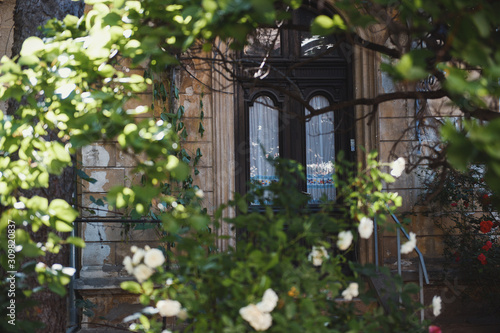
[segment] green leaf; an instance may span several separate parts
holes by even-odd
[[[54,226],[57,231],[62,232],[70,232],[73,230],[73,226],[72,225],[67,223],[66,221],[56,220]]]
[[[481,37],[486,38],[490,35],[491,28],[488,23],[489,23],[488,19],[487,19],[485,14],[484,11],[479,11],[472,15],[472,19],[474,23],[478,30]]]
[[[68,27],[75,26],[77,25],[79,21],[79,17],[73,15],[69,15],[69,13],[63,20],[64,24]]]
[[[413,50],[408,53],[403,55],[399,61],[394,67],[401,77],[410,80],[417,80],[426,78],[429,74],[426,68],[427,64],[426,61],[428,57],[432,56],[432,52],[426,50],[416,49],[418,50]]]
[[[244,214],[246,214],[248,211],[248,205],[245,199],[246,198],[240,198],[237,202],[238,209]]]
[[[287,302],[287,303],[285,307],[285,312],[286,318],[290,320],[291,319],[295,316],[297,306],[296,305],[294,302]]]
[[[66,242],[74,245],[81,248],[85,248],[86,245],[83,239],[79,237],[78,237],[71,236],[66,239]]]
[[[18,61],[18,64],[25,66],[33,66],[40,62],[40,60],[37,56],[33,55],[24,55],[26,56],[21,56]]]
[[[167,163],[166,168],[175,179],[180,180],[184,180],[189,174],[189,168],[186,164],[179,161],[175,156],[171,155],[167,157]]]
[[[74,221],[78,215],[79,213],[70,206],[65,200],[59,199],[53,199],[50,204],[48,208],[50,213],[50,211],[52,211],[54,215],[58,217],[62,221],[70,223]]]
[[[141,315],[139,319],[140,323],[143,325],[146,330],[149,330],[151,326],[149,320],[146,316],[142,315]]]
[[[313,21],[311,25],[311,33],[314,35],[319,35],[324,36],[329,35],[337,31],[342,30],[346,30],[347,28],[342,18],[337,14],[336,14],[331,18],[325,15],[320,15],[316,17]]]
[[[97,180],[93,178],[92,178],[85,173],[82,169],[77,169],[76,172],[78,176],[84,180],[88,181],[88,182],[93,184],[97,182]]]
[[[477,151],[473,144],[466,137],[463,133],[458,132],[453,124],[448,121],[441,129],[441,134],[443,138],[448,144],[447,151],[447,158],[450,163],[456,168],[464,172],[468,170],[468,166],[473,157],[477,155]]]
[[[141,285],[137,282],[133,281],[125,281],[120,284],[120,287],[124,290],[128,291],[135,294],[139,294],[142,293],[142,289]]]
[[[30,243],[24,243],[23,246],[22,254],[27,257],[37,257],[45,254],[44,253],[44,252],[34,244]]]
[[[125,4],[125,0],[114,0],[113,4],[115,8],[120,8]]]
[[[64,286],[60,283],[57,281],[51,281],[53,282],[49,282],[48,286],[50,290],[59,295],[60,296],[65,296],[66,292],[66,290]]]
[[[140,297],[140,303],[144,305],[149,305],[151,301],[149,296],[145,294],[141,294]]]
[[[314,35],[322,35],[320,36],[328,35],[334,32],[334,29],[335,25],[333,19],[325,15],[318,15],[313,21],[311,25],[311,33]]]
[[[45,46],[43,42],[40,38],[33,36],[32,37],[28,37],[24,42],[21,50],[20,53],[21,56],[29,56],[33,55],[39,51],[44,50]]]

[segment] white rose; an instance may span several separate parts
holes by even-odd
[[[75,274],[76,270],[75,268],[71,267],[65,267],[62,269],[62,273],[63,273],[69,276],[73,276]]]
[[[323,259],[327,259],[330,257],[329,256],[325,247],[323,246],[313,246],[311,253],[308,256],[308,260],[312,262],[314,266],[321,266],[323,262]]]
[[[351,300],[354,298],[352,297],[357,297],[359,294],[358,288],[359,288],[358,284],[354,282],[355,283],[350,283],[347,289],[346,289],[342,292],[342,296],[343,296],[345,300]]]
[[[175,300],[166,299],[168,300],[162,300],[157,302],[156,306],[159,311],[160,315],[164,317],[169,317],[176,316],[180,313],[181,309],[181,303]]]
[[[134,268],[133,273],[138,282],[141,283],[148,279],[154,272],[152,269],[144,264],[141,264]]]
[[[37,269],[41,270],[46,268],[47,266],[45,263],[39,262],[36,264],[36,269]]]
[[[134,254],[132,258],[132,261],[133,265],[138,265],[140,263],[144,256],[146,252],[142,249],[137,249]]]
[[[56,263],[57,264],[53,264],[51,268],[51,269],[56,270],[60,270],[64,267],[60,264]]]
[[[201,199],[204,197],[204,193],[203,190],[199,189],[197,189],[195,193],[196,196]]]
[[[392,170],[391,170],[390,174],[395,177],[400,177],[405,168],[405,159],[401,157],[391,163],[390,166]]]
[[[24,209],[25,208],[25,204],[22,202],[17,202],[15,203],[14,203],[13,207],[20,210],[20,209]]]
[[[402,245],[401,246],[401,253],[406,254],[407,254],[413,251],[416,246],[416,234],[412,232],[410,232],[409,236],[410,238],[411,239]]]
[[[341,231],[340,233],[339,231],[337,245],[338,246],[340,250],[344,250],[348,249],[352,242],[353,238],[352,232],[350,231]]]
[[[277,294],[271,289],[269,288],[264,293],[262,301],[258,303],[256,305],[259,310],[263,312],[271,312],[276,306],[279,298]]]
[[[374,227],[373,221],[369,218],[365,217],[363,217],[360,221],[358,228],[358,232],[359,232],[361,238],[366,239],[370,238],[373,231]]]
[[[182,320],[186,320],[188,318],[188,314],[186,309],[184,308],[182,308],[177,315],[178,318]]]
[[[432,303],[433,313],[436,317],[440,315],[442,307],[442,301],[440,296],[434,296],[432,300]]]
[[[148,266],[152,268],[155,268],[162,265],[165,261],[165,258],[162,251],[158,249],[154,248],[147,251],[144,257],[144,263]]]
[[[265,313],[259,310],[257,306],[253,304],[249,304],[249,305],[240,309],[239,312],[243,319],[247,321],[256,331],[264,331],[268,329],[272,324],[272,318],[269,313]]]
[[[128,274],[132,274],[134,270],[131,257],[127,256],[126,256],[123,261],[123,264]]]

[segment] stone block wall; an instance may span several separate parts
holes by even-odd
[[[426,149],[421,147],[419,140],[431,140],[437,137],[423,133],[421,128],[417,128],[416,114],[417,110],[416,100],[398,100],[384,103],[379,106],[378,131],[379,135],[378,146],[380,161],[389,163],[399,157],[404,157],[407,163],[415,163],[416,159],[429,153]],[[427,208],[419,205],[424,189],[422,182],[426,166],[422,165],[410,172],[404,172],[394,183],[387,185],[387,190],[399,193],[403,198],[403,206],[398,210],[397,217],[401,222],[410,220],[410,224],[404,228],[409,232],[413,231],[417,236],[417,246],[427,260],[431,263],[438,261],[442,258],[444,248],[442,231],[436,227],[435,220],[425,215]],[[381,262],[392,265],[396,262],[397,250],[395,233],[383,232],[379,238]],[[415,86],[394,85],[385,73],[379,72],[378,78],[379,94],[409,90],[415,90]],[[444,116],[454,115],[453,110],[449,108],[445,100],[431,101],[430,105],[434,107],[430,112]],[[408,265],[416,262],[417,253],[413,252],[402,256]],[[401,232],[401,244],[407,240]],[[389,224],[394,224],[392,217],[388,216]]]
[[[128,185],[140,183],[141,175],[134,171],[135,157],[120,149],[116,141],[102,141],[83,148],[78,155],[79,166],[88,176],[96,180],[94,184],[83,181],[79,189],[81,217],[93,220],[78,224],[80,234],[86,243],[86,248],[81,251],[79,276],[77,287],[79,294],[96,305],[95,311],[100,316],[92,317],[83,316],[82,323],[84,328],[90,329],[105,322],[109,323],[108,317],[117,319],[122,312],[120,307],[124,304],[138,304],[138,299],[121,291],[119,285],[123,280],[132,279],[124,269],[122,262],[125,256],[130,255],[130,246],[135,245],[142,248],[146,245],[154,247],[159,245],[157,232],[153,229],[143,230],[133,230],[133,224],[116,223],[126,211],[110,210],[107,204],[101,206],[95,205],[97,200],[105,198],[106,194],[114,185]],[[204,204],[210,214],[214,210],[214,180],[213,111],[211,91],[211,67],[202,62],[188,61],[184,63],[185,69],[181,67],[175,71],[175,83],[179,91],[179,99],[175,101],[174,109],[183,106],[185,111],[184,122],[189,136],[180,145],[194,158],[198,147],[203,155],[197,167],[199,174],[193,176],[193,183],[204,191]],[[126,105],[127,109],[135,108],[140,105],[149,106],[153,103],[152,92],[150,88],[138,98],[128,101]],[[144,114],[138,115],[138,119],[151,116],[159,118],[160,105],[155,105],[154,111]],[[141,75],[145,68],[139,68],[130,71]],[[204,128],[203,136],[199,131],[201,121]],[[204,113],[204,119],[200,120],[201,109]]]
[[[192,59],[183,61],[183,66],[175,73],[175,84],[179,90],[179,98],[176,102],[175,108],[183,106],[185,111],[184,120],[188,136],[180,145],[194,158],[198,147],[203,155],[196,167],[199,172],[199,175],[193,175],[193,185],[197,186],[204,191],[204,205],[207,209],[210,215],[213,213],[216,203],[214,197],[214,151],[216,148],[214,146],[214,107],[212,103],[212,68],[210,64],[203,60]],[[203,133],[200,132],[200,123],[204,129]],[[201,112],[203,112],[203,119],[201,119]]]

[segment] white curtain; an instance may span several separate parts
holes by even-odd
[[[253,183],[258,183],[264,186],[268,185],[272,182],[277,180],[274,168],[266,159],[268,156],[274,158],[279,156],[279,115],[277,110],[273,108],[274,104],[270,97],[264,96],[260,96],[255,101],[253,105],[249,109],[250,161],[250,178]]]
[[[334,116],[332,111],[327,113],[313,117],[310,121],[306,123],[306,149],[307,183],[307,192],[311,197],[310,203],[319,203],[322,196],[325,195],[330,200],[335,200],[335,185],[332,178],[334,171],[334,167],[333,163],[335,156],[334,127]],[[320,109],[329,105],[328,99],[321,95],[317,95],[311,99],[310,104],[314,109]],[[305,114],[310,114],[307,110]]]

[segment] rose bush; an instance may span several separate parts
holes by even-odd
[[[500,252],[498,244],[498,239],[500,232],[497,207],[498,198],[484,182],[485,170],[483,166],[471,166],[467,173],[449,171],[438,178],[432,173],[428,174],[424,179],[427,191],[424,203],[429,209],[428,214],[433,217],[435,222],[444,232],[444,238],[445,272],[460,280],[461,285],[467,286],[462,296],[468,295],[472,297],[480,296],[485,300],[496,301],[499,290],[498,276],[500,272]],[[433,197],[431,201],[427,200],[429,196]],[[484,288],[487,284],[488,288]]]
[[[253,187],[245,196],[238,196],[226,206],[219,207],[212,222],[204,215],[199,215],[193,207],[183,205],[182,212],[190,211],[190,216],[175,210],[163,212],[168,215],[161,217],[165,234],[163,241],[176,245],[164,253],[168,258],[163,265],[155,265],[163,261],[160,249],[133,249],[133,256],[124,258],[124,266],[138,280],[123,283],[122,288],[139,295],[145,310],[126,319],[137,321],[130,325],[132,330],[143,332],[160,332],[165,329],[161,316],[176,317],[178,328],[193,332],[217,332],[236,333],[256,331],[281,332],[426,332],[428,322],[420,323],[416,312],[421,306],[410,297],[419,288],[405,286],[400,278],[395,280],[396,291],[402,295],[400,304],[393,304],[395,310],[385,314],[381,307],[371,306],[361,312],[352,300],[372,304],[376,303],[367,286],[367,277],[374,273],[373,265],[360,265],[352,255],[358,245],[358,240],[372,237],[375,217],[383,227],[388,206],[393,209],[401,204],[401,198],[395,193],[383,192],[383,183],[394,181],[393,176],[381,171],[381,165],[376,162],[376,153],[371,153],[364,169],[360,164],[357,171],[348,162],[337,162],[334,179],[338,189],[337,197],[340,204],[325,202],[314,212],[308,205],[308,196],[298,190],[297,182],[303,175],[302,166],[292,161],[277,159],[272,161],[279,177],[278,181],[265,187]],[[215,248],[216,236],[210,231],[224,221],[236,232],[236,245],[223,252]],[[238,210],[237,217],[221,220],[221,212],[229,207]],[[154,271],[146,280],[135,270],[143,265]],[[205,227],[193,222],[205,217]],[[156,264],[146,265],[154,254]],[[439,311],[435,301],[434,312]],[[255,206],[254,202],[266,202]]]

